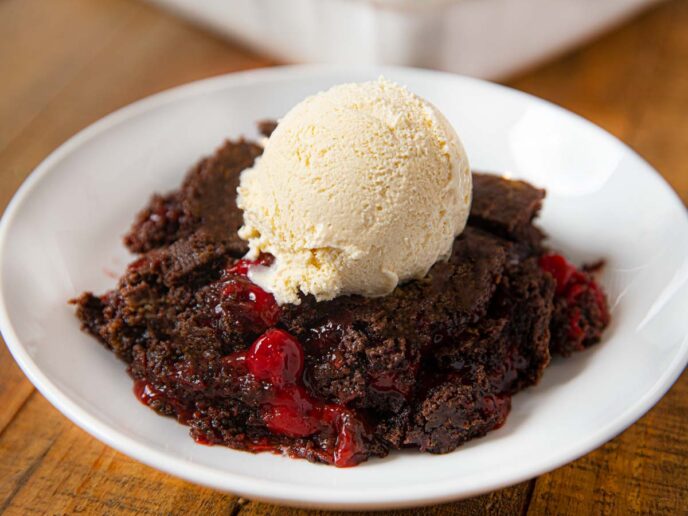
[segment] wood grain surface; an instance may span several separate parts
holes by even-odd
[[[0,0],[0,209],[4,209],[19,184],[46,155],[74,133],[113,110],[149,94],[198,78],[277,63],[235,44],[231,44],[136,0]],[[0,347],[0,511],[9,514],[171,514],[312,515],[321,513],[253,502],[189,484],[131,460],[88,436],[56,411],[32,386],[16,366],[4,345]],[[604,37],[539,69],[535,69],[506,83],[555,102],[598,123],[637,150],[664,175],[686,203],[688,192],[688,1],[676,0],[664,3]],[[598,450],[554,472],[506,489],[464,501],[393,514],[688,514],[688,375],[684,374],[660,403],[636,424]]]

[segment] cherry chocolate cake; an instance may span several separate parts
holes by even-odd
[[[425,278],[400,284],[392,293],[378,298],[347,294],[324,302],[303,294],[300,304],[278,305],[272,295],[248,280],[247,271],[258,263],[268,265],[273,258],[265,253],[256,260],[246,260],[247,243],[236,235],[243,217],[235,201],[240,172],[253,164],[263,147],[243,140],[227,142],[212,156],[202,160],[188,174],[180,189],[164,196],[156,195],[137,217],[124,242],[139,258],[130,264],[115,289],[99,296],[86,292],[74,301],[83,327],[127,363],[138,399],[160,414],[176,417],[200,444],[221,444],[240,450],[278,452],[345,468],[404,447],[443,454],[504,424],[514,393],[537,383],[554,354],[566,356],[597,343],[610,320],[605,296],[588,271],[578,269],[543,245],[544,235],[533,223],[546,193],[526,183],[485,174],[473,174],[473,200],[466,229],[455,239],[449,261],[438,261]],[[269,135],[275,125],[263,124],[260,130]]]

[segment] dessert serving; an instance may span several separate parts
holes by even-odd
[[[172,416],[190,427],[195,441],[252,451],[275,451],[345,468],[404,447],[442,454],[505,423],[513,394],[539,381],[553,354],[567,356],[598,342],[610,319],[605,296],[588,270],[578,269],[546,246],[543,233],[533,223],[546,193],[524,182],[470,171],[466,154],[452,126],[434,106],[395,84],[383,80],[338,86],[298,103],[279,123],[261,123],[265,146],[244,140],[229,141],[194,167],[176,192],[155,196],[137,217],[124,242],[139,258],[130,264],[115,289],[99,296],[86,292],[74,301],[82,326],[127,363],[137,397],[160,414]]]

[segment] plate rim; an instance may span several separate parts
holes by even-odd
[[[0,222],[0,329],[10,352],[23,372],[38,390],[50,403],[75,424],[102,442],[122,453],[151,467],[191,482],[254,499],[301,507],[324,507],[338,509],[376,509],[408,507],[444,502],[477,495],[509,486],[551,471],[588,453],[619,434],[652,408],[680,376],[688,362],[688,333],[684,338],[679,353],[649,390],[619,416],[562,453],[557,453],[529,468],[505,468],[492,476],[470,485],[447,481],[410,488],[385,488],[362,492],[344,488],[301,486],[223,472],[166,454],[119,432],[83,409],[44,374],[30,356],[16,333],[7,309],[2,265],[9,245],[7,235],[21,207],[33,190],[57,163],[96,136],[142,113],[185,98],[243,84],[275,82],[309,75],[314,76],[384,73],[412,74],[431,81],[438,77],[477,84],[484,89],[496,89],[546,105],[568,116],[573,116],[638,159],[659,180],[658,185],[682,207],[684,203],[658,171],[629,146],[592,122],[547,100],[495,83],[451,73],[407,67],[384,66],[288,65],[224,74],[183,84],[143,98],[114,111],[76,133],[48,155],[25,179],[8,204]],[[688,213],[684,211],[683,223],[688,223]]]

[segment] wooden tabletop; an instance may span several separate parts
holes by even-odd
[[[152,93],[199,78],[276,63],[235,44],[228,43],[136,0],[0,0],[0,210],[5,206],[21,182],[46,155],[74,133],[113,110]],[[42,513],[173,514],[317,514],[244,500],[188,483],[156,471],[119,454],[74,426],[37,393],[15,364],[4,345],[0,347],[0,510],[12,514]],[[559,104],[592,120],[632,146],[660,171],[686,202],[688,195],[688,2],[684,0],[667,1],[598,41],[506,83]],[[625,432],[596,451],[556,471],[507,489],[456,503],[396,514],[591,514],[688,513],[688,375],[684,374],[657,406]]]

